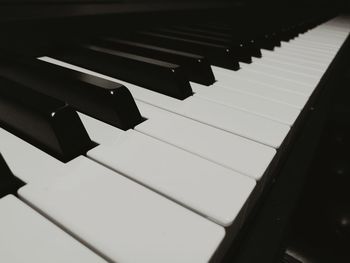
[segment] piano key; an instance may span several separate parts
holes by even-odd
[[[235,110],[219,104],[193,97],[184,103],[181,110],[183,115],[207,124],[236,134],[249,139],[277,148],[280,146],[289,131],[289,127],[286,125],[246,112]]]
[[[92,140],[97,143],[100,144],[107,144],[112,143],[112,142],[117,140],[123,135],[124,131],[108,124],[104,122],[98,120],[92,117],[86,115],[82,113],[78,113],[78,114],[81,119],[83,124]]]
[[[325,72],[328,66],[328,64],[321,63],[304,58],[300,57],[293,56],[293,57],[287,54],[275,54],[272,52],[265,52],[263,51],[264,58],[273,59],[279,61],[285,61],[289,63],[292,63],[301,64],[305,66],[313,68],[320,71]]]
[[[254,181],[244,176],[227,169],[211,163],[201,158],[159,141],[147,136],[136,133],[128,143],[122,142],[127,151],[123,152],[122,147],[113,148],[114,154],[111,156],[113,160],[116,155],[121,154],[128,160],[134,160],[141,169],[134,175],[132,170],[126,173],[128,176],[138,176],[141,183],[149,184],[158,192],[160,192],[181,203],[225,225],[230,225],[234,220],[254,187]],[[33,156],[39,156],[48,166],[42,169],[54,169],[59,171],[65,168],[59,163],[49,160],[38,152],[34,150]],[[171,173],[165,170],[158,173],[151,171],[147,172],[147,168],[143,164],[151,165],[151,170],[158,162],[163,163],[169,163],[163,168],[170,169]],[[108,164],[106,160],[108,152],[102,147],[97,153],[99,163]],[[193,188],[188,185],[185,190],[178,186],[191,182],[195,182],[200,176],[201,186],[197,186]],[[11,144],[13,148],[17,141],[18,148],[28,147],[25,143],[24,147],[18,139],[13,138]],[[128,163],[123,163],[118,167],[123,171],[134,168],[129,166]],[[30,171],[26,171],[26,175],[22,175],[21,170],[19,176],[25,176],[24,181],[33,179]],[[114,137],[116,142],[126,137],[131,131],[126,134],[117,134]],[[5,135],[0,138],[4,143],[11,141]],[[157,182],[157,177],[151,177],[148,173],[157,176],[161,176],[162,180]],[[133,147],[140,148],[147,152],[137,150],[134,154]],[[236,200],[236,205],[232,206],[232,198]],[[10,162],[17,161],[10,157]],[[217,192],[214,197],[209,194]],[[116,158],[118,162],[121,162],[120,158]],[[179,167],[175,166],[174,159]],[[141,154],[140,156],[134,155],[137,153]],[[207,201],[208,197],[212,201]],[[145,161],[148,157],[152,158]],[[7,154],[8,150],[4,149]],[[56,166],[60,166],[57,170]],[[234,190],[239,187],[237,191]]]
[[[223,131],[158,108],[141,102],[137,102],[138,106],[146,119],[143,123],[135,127],[135,130],[170,144],[197,155],[203,158],[238,172],[249,176],[256,180],[260,180],[275,155],[276,150],[272,148]],[[102,145],[108,145],[118,140],[122,134],[122,131],[102,122],[80,113],[80,116],[88,132],[93,140]]]
[[[136,206],[135,210],[138,215],[135,219],[139,221],[140,216],[146,211],[151,214],[149,220],[138,222],[145,228],[150,228],[150,232],[159,230],[167,232],[170,236],[157,235],[157,237],[152,236],[152,241],[171,243],[174,237],[178,237],[175,242],[181,242],[176,233],[180,230],[175,227],[179,221],[187,234],[199,231],[204,235],[209,234],[205,237],[219,236],[216,242],[208,244],[205,240],[202,247],[209,250],[195,252],[195,257],[210,257],[220,242],[223,236],[223,230],[211,223],[202,223],[205,219],[183,208],[168,200],[108,169],[82,156],[67,163],[63,163],[41,151],[35,147],[23,141],[19,138],[1,129],[0,134],[1,145],[5,156],[16,175],[24,181],[28,183],[26,187],[30,186],[41,188],[46,192],[48,185],[60,188],[63,192],[53,190],[59,201],[66,197],[68,202],[62,205],[69,209],[72,200],[66,195],[65,191],[72,191],[73,199],[79,197],[86,190],[84,182],[89,185],[89,206],[85,206],[87,199],[83,198],[75,209],[81,211],[82,207],[86,207],[86,211],[91,213],[91,223],[95,224],[95,230],[86,227],[88,232],[100,230],[100,226],[105,223],[102,212],[100,221],[96,221],[95,212],[93,204],[100,208],[103,202],[106,211],[112,212],[115,218],[121,213],[125,216],[122,228],[128,229],[125,236],[136,227],[133,223],[127,224],[127,218],[136,214],[130,214],[133,206],[125,206],[125,200],[132,196]],[[138,243],[138,238],[129,233],[130,237],[126,238],[120,234],[111,237],[122,242],[128,240],[130,244],[134,244],[131,251],[125,251],[125,246],[113,247],[113,253],[121,253],[127,257],[142,251],[143,242]],[[178,249],[176,245],[169,253],[178,253],[183,252],[187,255],[194,249],[183,248]],[[101,203],[90,193],[94,191],[95,195],[98,188],[101,192],[100,197],[105,193]],[[88,243],[72,231],[67,231],[85,243]],[[105,229],[114,229],[118,223],[109,224]],[[106,174],[110,177],[115,177],[106,182],[103,179]],[[170,220],[167,215],[164,219],[164,212],[175,217]],[[75,218],[67,211],[66,215],[70,220]],[[210,224],[215,231],[211,231],[207,229]],[[120,207],[115,201],[119,199],[121,203]],[[119,196],[114,201],[112,194]],[[191,242],[196,241],[197,237],[192,237]],[[104,184],[109,185],[110,189],[103,186]],[[56,221],[51,215],[45,215]],[[75,178],[76,173],[82,178]],[[116,210],[111,210],[112,203]],[[174,230],[166,231],[167,227]],[[39,209],[34,205],[29,202],[34,208]],[[82,222],[76,222],[80,227]],[[96,234],[91,240],[95,241]],[[149,195],[153,195],[150,202]],[[95,180],[90,180],[93,175]],[[116,183],[111,185],[111,180]],[[98,254],[104,255],[104,251]],[[70,181],[64,182],[65,178]],[[55,210],[54,206],[49,208]],[[96,251],[95,247],[90,247]],[[62,226],[61,222],[57,222]]]
[[[92,125],[85,124],[92,138],[108,149],[102,147],[97,153],[93,152],[88,154],[95,160],[122,173],[159,193],[167,196],[173,200],[210,218],[214,221],[226,226],[230,224],[218,222],[219,210],[212,206],[221,206],[228,214],[233,205],[231,200],[226,208],[226,200],[222,200],[221,197],[211,197],[213,201],[207,202],[202,196],[208,187],[213,194],[219,188],[228,199],[225,188],[221,184],[231,186],[229,193],[239,195],[234,189],[240,185],[244,190],[245,186],[236,179],[235,183],[221,178],[223,169],[217,169],[213,174],[215,181],[210,182],[211,175],[206,177],[206,173],[196,172],[199,168],[193,168],[199,161],[193,161],[192,155],[178,156],[182,152],[178,150],[177,158],[170,154],[168,150],[177,149],[172,147],[168,148],[163,142],[170,144],[208,160],[221,164],[227,164],[235,167],[235,171],[241,170],[255,180],[259,180],[264,174],[276,152],[274,149],[241,138],[184,118],[158,109],[145,104],[141,104],[142,108],[147,112],[146,116],[150,118],[141,125],[136,127],[135,130],[155,138],[160,141],[163,148],[161,157],[157,157],[159,150],[150,144],[137,144],[137,147],[144,149],[143,154],[147,156],[152,156],[152,161],[138,156],[143,153],[134,154],[132,149],[136,146],[130,146],[130,142],[124,142],[119,135],[115,136],[115,128],[96,120],[90,119],[90,122],[96,122]],[[164,172],[160,181],[155,178],[160,171],[158,167],[156,174],[143,167],[143,163],[147,162],[151,166],[156,167],[159,162],[166,163],[170,160],[173,164],[175,159],[177,166],[187,170],[180,172],[178,168],[172,169],[174,164],[164,165],[168,170],[176,172]],[[124,161],[114,160],[113,156],[117,156],[120,149],[119,143],[122,143],[127,151],[124,159],[134,160],[140,166],[139,171],[131,172],[132,167]],[[201,185],[192,189],[177,189],[182,181],[196,181],[197,174],[201,174]],[[201,166],[206,170],[208,166],[203,159]],[[190,164],[183,164],[183,158],[189,159]],[[202,141],[203,137],[199,138],[198,134],[204,134],[206,139]],[[202,200],[203,205],[196,204],[196,200]],[[210,217],[210,210],[217,216]],[[213,167],[209,166],[209,171],[213,171]],[[181,128],[182,132],[178,132],[177,128]],[[129,141],[135,141],[133,136]],[[144,159],[138,163],[138,158]],[[179,178],[179,173],[185,177]],[[216,141],[206,142],[212,139]],[[250,165],[254,160],[254,166]],[[152,175],[146,175],[149,171]],[[229,176],[235,176],[235,172]],[[214,204],[221,201],[219,205]],[[152,151],[147,155],[147,151]],[[232,219],[236,220],[237,216]]]
[[[306,75],[311,77],[314,79],[321,79],[323,75],[324,71],[319,68],[315,67],[314,65],[309,63],[307,64],[301,64],[304,62],[300,61],[292,60],[280,59],[270,56],[265,56],[264,59],[260,60],[254,61],[254,65],[253,63],[250,68],[253,68],[258,70],[260,67],[266,67],[280,70],[288,72],[293,74]],[[248,66],[246,65],[242,65],[242,68],[248,68]]]
[[[266,65],[262,63],[260,64],[256,64],[251,67],[246,66],[240,71],[245,71],[245,73],[250,72],[254,73],[256,72],[261,73],[272,76],[278,76],[279,78],[283,78],[287,80],[291,80],[306,85],[314,86],[316,87],[320,79],[320,76],[315,76],[310,74],[288,71],[282,69],[284,68],[280,68],[265,66]]]
[[[231,108],[208,101],[195,98],[193,96],[183,101],[177,100],[125,82],[109,77],[105,75],[52,58],[48,57],[42,57],[41,59],[49,63],[53,63],[60,66],[106,79],[112,81],[116,81],[125,84],[131,92],[136,100],[145,102],[158,107],[212,126],[244,137],[273,147],[278,148],[289,131],[289,127],[274,121],[259,117],[259,116]]]
[[[47,263],[45,262],[58,263],[64,262],[71,263],[76,262],[99,263],[107,262],[88,249],[83,245],[28,206],[12,195],[9,195],[0,199],[1,222],[0,227],[0,262],[16,263],[25,262]]]
[[[298,43],[302,44],[300,45],[311,46],[316,46],[324,48],[329,48],[331,50],[337,51],[339,49],[340,45],[339,43],[336,44],[332,43],[328,43],[323,40],[321,44],[320,41],[321,40],[310,39],[304,38],[300,38],[299,40],[298,38]]]
[[[345,40],[346,36],[347,35],[341,36],[343,37],[336,38],[333,36],[319,35],[310,33],[310,35],[308,34],[301,37],[298,40],[306,42],[314,43],[317,45],[328,45],[332,47],[335,47],[339,45]]]
[[[278,56],[281,54],[284,54],[290,56],[295,56],[295,57],[304,59],[323,64],[327,64],[326,65],[330,63],[330,58],[323,58],[318,56],[307,54],[302,54],[299,52],[294,52],[289,50],[285,50],[282,48],[276,51],[275,50],[275,55]]]
[[[303,51],[308,51],[316,53],[318,56],[318,54],[323,55],[331,55],[335,53],[336,53],[337,50],[333,48],[329,48],[312,45],[307,45],[303,44],[298,41],[296,41],[292,43],[287,43],[283,45],[283,48],[288,48]]]
[[[27,140],[39,148],[49,153],[62,161],[67,161],[85,153],[95,145],[90,139],[83,126],[78,116],[69,106],[62,102],[36,92],[12,81],[0,78],[0,82],[2,86],[0,90],[0,118],[2,127]]]
[[[272,148],[209,126],[160,109],[145,103],[137,102],[138,106],[148,120],[135,127],[136,130],[171,144],[219,164],[234,170],[258,180],[262,177],[277,151]]]
[[[112,50],[103,48],[93,47],[89,47],[70,52],[66,52],[62,54],[57,54],[53,57],[60,59],[79,65],[86,66],[93,69],[130,82],[136,84],[142,85],[144,87],[175,98],[182,100],[193,94],[189,83],[187,77],[180,66],[162,61],[122,52]],[[155,78],[152,76],[158,76]]]
[[[308,41],[302,38],[299,38],[296,43],[297,43],[298,46],[307,48],[312,47],[316,49],[325,50],[329,51],[330,52],[337,52],[339,48],[339,47],[334,46],[329,44],[317,42]]]
[[[332,59],[333,59],[337,52],[333,51],[328,54],[322,54],[318,51],[309,51],[307,50],[303,47],[299,48],[297,45],[299,44],[297,43],[293,43],[293,46],[289,45],[284,47],[283,52],[282,51],[278,53],[284,54],[282,53],[293,54],[297,54],[298,57],[310,58],[311,59],[314,61],[319,62],[325,62],[329,64]]]
[[[195,93],[195,97],[203,98],[207,100],[213,101],[227,106],[235,108],[267,118],[273,120],[292,126],[298,116],[300,112],[299,110],[284,104],[277,102],[258,97],[232,90],[217,86],[215,89],[198,84],[192,82],[192,87]]]
[[[251,73],[253,72],[244,72],[241,74],[235,74],[231,71],[213,66],[212,68],[215,75],[218,81],[224,83],[230,81],[233,79],[238,79],[249,80],[254,82],[258,84],[261,83],[272,86],[276,88],[282,89],[309,97],[313,91],[314,87],[308,86],[303,84],[288,80],[272,76],[257,72]]]
[[[126,88],[118,83],[112,83],[96,77],[73,71],[48,63],[34,59],[15,59],[11,62],[7,61],[1,65],[0,75],[8,79],[22,84],[22,85],[39,92],[66,102],[76,109],[125,130],[133,127],[143,120],[130,93]]]
[[[180,38],[188,40],[201,41],[205,43],[221,45],[225,45],[230,48],[233,54],[239,61],[247,63],[251,63],[251,56],[241,41],[229,41],[225,39],[215,37],[207,36],[202,35],[194,33],[182,32],[178,30],[163,28],[159,28],[161,29],[154,29],[147,32],[155,33],[159,33],[163,35],[174,37],[180,37]]]
[[[298,39],[287,43],[284,43],[282,47],[277,49],[275,53],[276,55],[280,53],[282,54],[284,53],[291,54],[295,53],[301,57],[310,57],[314,59],[312,60],[318,61],[322,61],[328,59],[336,51],[334,50],[328,49],[330,50],[325,50],[325,48],[321,46],[314,46],[313,44],[311,48],[308,44],[306,44],[300,40],[302,39]],[[324,50],[322,51],[319,50]]]
[[[241,36],[236,36],[235,38],[232,34],[222,33],[215,31],[211,31],[206,29],[202,29],[186,26],[173,26],[170,28],[172,28],[186,32],[192,33],[196,33],[207,36],[221,38],[229,40],[238,40],[238,39],[244,43],[246,48],[248,49],[250,54],[255,57],[261,57],[261,53],[259,48],[256,44],[254,40],[254,39]]]
[[[52,185],[56,186],[61,184],[56,182],[64,179],[65,177],[74,178],[77,170],[80,175],[83,179],[90,174],[94,175],[98,180],[103,182],[103,177],[106,173],[104,167],[98,164],[94,164],[94,162],[84,157],[80,157],[65,163],[63,163],[41,151],[35,147],[23,141],[19,138],[1,129],[0,132],[0,140],[5,156],[9,161],[10,166],[12,167],[15,174],[30,186],[41,187],[41,185],[46,192],[47,185]],[[126,183],[120,184],[120,182],[116,184],[112,191],[120,192],[119,187],[125,191],[123,195],[125,194],[121,200],[128,200],[127,196],[133,196],[133,197],[140,208],[145,208],[148,212],[152,212],[154,217],[161,218],[164,211],[167,211],[175,217],[172,221],[167,220],[161,225],[164,229],[166,225],[171,228],[173,228],[171,221],[175,223],[178,218],[183,218],[182,214],[177,214],[168,209],[163,210],[164,207],[155,207],[154,211],[147,206],[153,206],[153,203],[148,204],[147,199],[142,197],[144,190],[136,189],[132,190],[134,186],[129,186],[130,184],[134,185],[138,188],[137,184],[128,180],[131,183],[124,184]],[[69,182],[62,184],[63,189],[73,190],[74,194],[84,192],[85,189],[81,180],[77,179],[78,180],[74,190],[72,188],[76,184],[72,184]],[[125,208],[125,212],[129,210],[128,206],[122,205],[123,208],[116,206],[114,200],[109,199],[110,195],[108,195],[106,201],[113,202],[114,206],[120,211]],[[145,244],[135,242],[139,239],[135,239],[134,242],[138,247],[130,253],[133,254]],[[110,170],[107,171],[108,176],[124,177]],[[254,181],[242,175],[239,176],[243,178],[243,181],[250,182],[254,186]],[[157,228],[157,219],[156,223],[151,225],[143,225],[147,228],[150,227],[154,229],[154,232]],[[130,230],[135,227],[133,224],[123,225]],[[239,204],[241,196],[235,202],[235,208]],[[204,252],[200,252],[197,254],[206,254],[211,252],[205,251]],[[196,184],[195,191],[202,188]],[[187,174],[187,178],[189,181],[191,178],[191,174]],[[102,193],[109,189],[100,188]],[[90,188],[92,189],[96,183],[92,182]],[[161,199],[165,198],[157,194],[157,198]],[[120,242],[123,242],[124,238],[117,235],[121,239]],[[128,156],[128,160],[132,160],[132,156]],[[80,236],[76,236],[73,232],[74,236],[81,240]],[[233,180],[230,175],[227,180]],[[136,195],[133,193],[134,191],[140,193]],[[124,247],[118,248],[118,249],[123,251]],[[203,229],[203,234],[208,232]],[[216,246],[220,245],[218,241],[215,245]],[[150,166],[154,167],[154,161]],[[186,227],[186,221],[182,224]],[[183,209],[185,214],[188,210]],[[186,233],[190,233],[192,231],[185,231]],[[192,228],[191,221],[189,228]],[[190,253],[188,248],[185,249],[189,253]],[[23,154],[18,155],[18,151]],[[85,204],[86,199],[82,200]],[[46,215],[50,218],[53,218],[49,215]],[[169,238],[174,237],[171,234]],[[91,248],[96,251],[95,247]],[[145,191],[151,192],[149,189]],[[232,204],[232,200],[230,200],[230,204]],[[166,202],[172,203],[170,200]],[[97,202],[96,205],[101,206]],[[93,209],[90,213],[94,213]],[[90,183],[89,177],[87,180]],[[88,194],[93,198],[93,195]],[[58,198],[61,198],[59,193]],[[206,198],[209,198],[209,193]],[[110,212],[110,209],[105,208]],[[69,229],[68,232],[72,233]],[[82,241],[86,244],[85,240]],[[183,177],[186,177],[184,173]],[[193,222],[194,225],[197,222]],[[197,230],[197,227],[193,228]],[[37,210],[38,208],[34,205]],[[81,209],[82,204],[80,204]],[[53,220],[57,222],[54,218]],[[91,208],[86,207],[87,209]],[[214,172],[213,176],[215,176]],[[205,205],[204,201],[203,205]],[[218,231],[222,234],[222,232]],[[163,237],[163,241],[165,241]],[[95,192],[96,194],[96,187]]]
[[[2,155],[0,153],[0,199],[5,196],[9,194],[16,194],[18,189],[24,185],[24,183],[20,179],[13,175]]]
[[[209,85],[213,84],[215,80],[209,63],[205,57],[193,54],[170,49],[162,48],[155,45],[149,45],[131,41],[115,38],[104,38],[96,41],[96,45],[109,48],[131,53],[156,59],[160,59],[171,63],[181,65],[186,73],[189,79],[195,82],[205,85]]]
[[[339,43],[346,38],[347,34],[345,32],[339,35],[330,34],[322,29],[318,29],[317,31],[316,29],[309,32],[309,33],[302,36],[301,39],[307,39],[313,42],[320,42],[333,45],[337,43]]]
[[[216,28],[207,27],[203,27],[201,24],[199,27],[202,31],[204,28],[208,33],[208,30],[211,34],[214,33],[222,37],[228,37],[232,39],[245,39],[252,43],[257,53],[255,55],[258,57],[262,56],[259,49],[262,48],[273,50],[274,47],[279,44],[272,36],[268,34],[254,33],[246,33],[249,32],[247,31],[252,32],[252,28],[247,28],[243,29],[239,27],[229,28],[225,30]],[[197,31],[198,27],[196,27]]]
[[[318,28],[311,31],[310,34],[305,35],[306,38],[313,38],[324,39],[328,42],[335,42],[341,39],[345,38],[348,33],[349,32],[337,32],[333,30],[329,30],[324,26],[322,26]],[[330,37],[332,38],[329,38]]]
[[[28,185],[20,189],[19,194],[24,200],[60,225],[63,229],[82,241],[85,245],[112,262],[182,262],[190,260],[192,262],[208,262],[224,237],[225,233],[223,228],[192,212],[135,183],[96,163],[83,159],[84,165],[70,174],[64,175],[56,181],[45,185],[34,184]],[[82,157],[73,160],[79,162]]]
[[[230,48],[224,45],[211,44],[200,41],[189,40],[177,37],[173,37],[154,33],[142,32],[136,37],[137,41],[140,41],[145,43],[159,45],[166,48],[174,49],[197,54],[207,57],[211,64],[235,70],[239,70],[239,65],[238,61],[234,55]]]
[[[232,35],[228,33],[224,33],[213,30],[207,29],[202,28],[191,25],[174,25],[170,27],[172,28],[188,32],[198,33],[207,35],[215,37],[229,38],[233,36]]]
[[[254,180],[245,176],[228,169],[207,161],[197,156],[145,135],[133,130],[129,130],[123,134],[123,137],[117,141],[109,145],[101,145],[95,149],[87,153],[89,157],[126,176],[175,201],[224,226],[231,225],[246,202],[255,186]]]
[[[291,60],[279,60],[273,57],[264,57],[264,59],[262,60],[256,60],[255,59],[254,64],[264,64],[265,66],[272,67],[280,68],[284,70],[303,73],[304,72],[311,75],[318,76],[322,76],[324,72],[323,70],[307,65],[301,64],[300,61],[298,62]]]
[[[263,83],[257,83],[248,79],[240,79],[238,78],[234,79],[229,76],[223,75],[220,79],[220,81],[215,82],[214,86],[221,87],[226,89],[235,90],[244,93],[264,98],[264,99],[279,102],[294,107],[298,109],[302,109],[306,103],[308,99],[307,97],[297,93],[290,92],[290,91],[277,88],[267,85]],[[226,76],[227,80],[223,80]]]
[[[0,129],[0,134],[1,152],[5,160],[13,175],[25,183],[41,184],[59,177],[68,172],[66,167],[68,163],[64,163],[46,153],[22,139],[1,128]]]

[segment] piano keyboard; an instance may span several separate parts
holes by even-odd
[[[0,64],[1,104],[0,151],[3,157],[0,161],[0,223],[0,262],[206,262],[219,260],[223,249],[239,231],[258,198],[270,167],[324,74],[348,36],[350,21],[347,17],[337,17],[298,35],[292,32],[283,37],[279,48],[278,42],[255,42],[235,47],[227,26],[176,26],[136,32],[130,39],[117,39],[113,34],[58,52],[32,59],[15,58]],[[224,49],[228,42],[233,49]]]

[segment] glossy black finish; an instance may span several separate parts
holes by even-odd
[[[39,93],[11,80],[0,78],[0,121],[1,127],[18,136],[35,146],[45,151],[60,160],[66,162],[80,155],[84,154],[95,145],[90,139],[81,121],[76,112],[65,103]]]
[[[18,189],[25,185],[25,183],[21,181],[21,180],[14,176],[6,163],[2,155],[0,153],[0,198],[1,198],[9,194],[13,194],[16,195]]]
[[[96,45],[112,49],[135,54],[176,64],[180,65],[183,69],[191,81],[199,83],[205,85],[210,85],[215,82],[215,78],[211,69],[208,61],[205,57],[191,53],[187,53],[171,49],[162,48],[155,45],[149,45],[131,41],[115,38],[102,38],[96,41],[95,40]]]
[[[192,95],[192,90],[186,75],[180,66],[162,61],[118,51],[92,46],[87,47],[82,47],[71,52],[65,52],[60,55],[56,55],[58,58],[72,63],[116,78],[121,79],[148,89],[182,100]]]
[[[163,34],[144,31],[139,33],[134,37],[139,41],[151,44],[159,45],[167,48],[180,50],[193,53],[199,54],[207,57],[211,64],[225,68],[235,70],[239,69],[238,59],[235,57],[235,53],[228,47],[224,45],[214,44],[207,43],[202,41],[191,40],[179,37],[170,36]]]
[[[71,70],[49,63],[35,59],[12,59],[12,61],[3,62],[0,66],[0,76],[13,80],[39,92],[56,98],[66,102],[76,109],[86,114],[124,130],[132,128],[142,122],[142,117],[131,94],[127,88],[120,84],[90,75]]]
[[[242,41],[232,41],[222,38],[210,36],[205,35],[196,33],[183,32],[179,30],[164,28],[160,29],[156,29],[150,32],[159,33],[163,35],[178,37],[189,40],[200,41],[204,43],[227,46],[226,47],[232,51],[234,57],[240,61],[247,63],[251,63],[251,56],[248,51],[245,47]]]
[[[260,49],[256,44],[253,38],[250,38],[243,35],[237,34],[221,33],[214,30],[210,30],[201,28],[197,28],[193,26],[173,26],[172,28],[176,30],[180,30],[182,32],[192,33],[207,37],[218,39],[226,41],[231,44],[236,42],[237,43],[238,42],[243,45],[244,50],[251,56],[254,57],[261,57],[261,53]]]

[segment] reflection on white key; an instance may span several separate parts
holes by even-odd
[[[19,196],[51,218],[61,226],[107,259],[116,262],[208,262],[224,237],[225,233],[224,229],[218,225],[182,207],[112,171],[98,164],[80,157],[72,161],[85,162],[84,167],[64,176],[51,184],[43,185],[27,185],[20,189]]]
[[[79,262],[90,263],[106,263],[106,261],[94,253],[34,210],[12,195],[8,195],[0,199],[0,212],[1,216],[0,223],[0,262],[7,263],[22,263],[26,262],[45,263],[75,263]]]

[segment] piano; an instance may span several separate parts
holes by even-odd
[[[313,5],[272,4],[264,6],[256,3],[219,1],[51,1],[29,1],[2,2],[1,15],[2,40],[0,46],[0,263],[87,262],[307,262],[288,252],[288,233],[293,215],[308,177],[309,168],[322,137],[322,131],[326,125],[331,96],[341,85],[348,70],[350,17],[343,15],[340,3]]]

